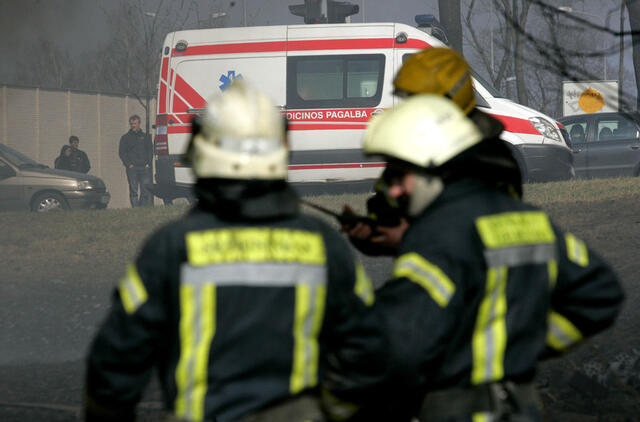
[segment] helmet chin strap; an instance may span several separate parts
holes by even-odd
[[[429,205],[438,197],[443,190],[444,186],[442,179],[436,176],[431,176],[420,174],[415,174],[415,181],[413,193],[410,195],[408,207],[408,212],[409,216],[414,217],[418,216]]]

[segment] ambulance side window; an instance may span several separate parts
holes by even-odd
[[[374,107],[379,104],[382,93],[385,59],[384,54],[368,54],[364,55],[297,56],[288,57],[287,104],[288,109],[297,108],[354,107]]]

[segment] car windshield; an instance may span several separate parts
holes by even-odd
[[[37,162],[23,154],[5,145],[0,144],[0,154],[8,161],[12,164],[19,168],[39,167],[41,168],[46,166]]]
[[[504,97],[492,84],[482,77],[476,72],[472,69],[472,74],[473,78],[485,88],[493,97],[498,98],[504,98]]]

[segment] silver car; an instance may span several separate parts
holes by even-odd
[[[52,169],[5,145],[0,144],[0,211],[15,210],[28,210],[42,212],[58,210],[95,208],[100,209],[106,208],[111,197],[102,179],[91,175],[63,170]]]
[[[602,113],[584,114],[565,117],[559,120],[565,127],[571,138],[576,177],[585,178],[595,178],[633,176],[640,176],[640,113],[611,112]]]

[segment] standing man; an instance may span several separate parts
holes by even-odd
[[[153,196],[145,186],[152,184],[152,161],[153,155],[152,144],[150,135],[143,132],[140,125],[140,117],[137,115],[132,115],[129,119],[130,130],[121,137],[119,145],[119,155],[125,167],[129,188],[129,195],[132,208],[133,207],[152,205],[153,201]]]
[[[79,139],[76,135],[69,136],[69,143],[71,150],[69,157],[69,166],[71,171],[82,173],[87,173],[90,169],[90,163],[87,154],[83,151],[78,149],[79,143]]]
[[[519,183],[519,173],[509,171],[513,160],[498,138],[484,138],[477,127],[451,100],[439,95],[419,94],[371,120],[364,139],[364,153],[385,158],[394,177],[387,180],[391,198],[406,198],[405,214],[411,222],[400,244],[391,280],[376,292],[376,309],[381,313],[399,360],[417,376],[413,383],[397,384],[388,395],[398,408],[412,408],[420,421],[541,421],[541,409],[533,381],[539,358],[561,353],[611,325],[620,310],[624,295],[614,271],[579,238],[556,227],[545,212],[524,202],[503,186]],[[422,393],[413,406],[408,399],[416,392]]]
[[[210,100],[201,123],[194,121],[194,131],[187,155],[197,179],[195,190],[199,202],[187,215],[155,232],[147,241],[115,291],[111,311],[92,344],[88,358],[85,417],[87,421],[134,421],[135,408],[154,368],[158,372],[167,408],[179,421],[318,422],[321,414],[317,392],[319,384],[343,386],[332,392],[348,400],[357,400],[358,388],[377,383],[385,369],[387,345],[379,331],[380,324],[369,310],[374,301],[372,286],[343,237],[318,219],[299,213],[299,199],[286,181],[288,158],[285,123],[272,102],[265,95],[236,80],[229,89]]]

